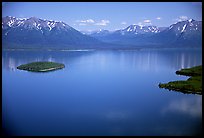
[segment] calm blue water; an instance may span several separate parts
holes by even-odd
[[[202,50],[184,49],[164,49],[160,50],[154,49],[145,49],[138,51],[47,51],[2,51],[2,124],[5,131],[11,135],[195,135],[201,133],[202,125],[202,95],[185,94],[158,88],[158,82],[166,82],[174,80],[181,80],[189,78],[182,76],[176,76],[175,71],[179,69],[202,64]],[[51,61],[65,63],[65,69],[44,73],[37,73],[18,70],[15,68],[19,65],[35,61]]]

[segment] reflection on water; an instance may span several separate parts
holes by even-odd
[[[15,71],[17,66],[30,62],[39,61],[52,61],[54,62],[59,60],[63,62],[65,62],[71,58],[78,58],[79,63],[85,61],[83,60],[89,61],[89,65],[93,65],[94,68],[93,62],[94,64],[96,60],[100,65],[101,70],[102,69],[108,67],[110,62],[109,61],[110,59],[115,60],[116,58],[119,64],[120,62],[120,67],[137,68],[139,67],[142,70],[150,70],[159,71],[160,67],[160,65],[167,65],[176,70],[183,68],[187,68],[198,65],[202,63],[202,59],[197,57],[202,57],[202,53],[201,50],[196,50],[198,49],[193,50],[189,49],[177,50],[147,50],[143,49],[145,50],[135,51],[118,51],[116,54],[115,51],[104,51],[107,53],[105,54],[102,53],[104,52],[88,51],[89,55],[87,57],[86,52],[66,51],[58,51],[58,53],[57,53],[53,51],[39,51],[41,52],[35,51],[5,51],[3,52],[2,63],[3,67],[12,71]],[[91,55],[89,54],[92,53]]]
[[[181,68],[191,67],[202,63],[202,54],[201,50],[183,49],[155,49],[143,49],[139,51],[56,51],[3,51],[2,56],[2,122],[3,126],[6,130],[14,135],[112,135],[194,135],[201,132],[202,124],[202,96],[175,92],[170,92],[167,90],[158,88],[158,83],[179,79],[183,76],[176,76],[175,71]],[[24,71],[16,70],[17,66],[34,61],[51,61],[63,63],[66,67],[62,70],[48,73],[33,73]]]
[[[180,113],[188,114],[194,117],[200,117],[201,119],[202,115],[202,100],[199,95],[199,97],[197,97],[193,99],[187,98],[183,98],[178,100],[174,100],[170,101],[170,102],[163,110],[162,108],[162,113],[164,114],[168,114],[169,112]]]
[[[73,58],[78,58],[86,52],[81,51],[79,55],[77,51],[71,51],[73,52],[67,51],[56,51],[58,52],[52,51],[26,51],[4,50],[2,53],[2,67],[6,69],[11,71],[15,71],[17,66],[31,62],[42,61],[51,61],[55,62],[55,61],[59,60],[62,62],[64,62],[68,60],[70,56]]]

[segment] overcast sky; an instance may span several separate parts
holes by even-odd
[[[44,19],[62,21],[66,23],[76,29],[80,31],[90,31],[102,29],[113,30],[121,29],[133,24],[151,25],[155,25],[161,27],[167,27],[176,22],[189,19],[194,19],[202,22],[202,2],[2,2],[2,17],[8,16],[23,17],[27,18],[33,16]]]

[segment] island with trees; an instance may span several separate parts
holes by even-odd
[[[52,62],[40,61],[42,62],[34,62],[26,64],[21,65],[16,68],[20,70],[25,70],[35,72],[46,72],[55,70],[64,68],[65,66],[65,65],[60,63]]]
[[[176,71],[177,76],[178,75],[182,75],[189,76],[191,77],[186,80],[174,81],[173,81],[166,83],[159,83],[159,88],[165,88],[165,89],[177,91],[189,94],[197,94],[202,95],[202,65],[201,65],[193,67],[184,69],[183,69]]]

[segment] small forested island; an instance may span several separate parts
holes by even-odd
[[[65,65],[60,63],[50,62],[40,61],[42,62],[34,62],[26,64],[21,65],[16,68],[20,70],[25,70],[35,72],[46,72],[55,70],[64,68],[65,66]]]
[[[183,69],[176,71],[177,76],[178,75],[182,75],[189,76],[191,77],[186,80],[178,81],[172,81],[168,83],[159,83],[159,88],[163,88],[167,89],[181,92],[189,94],[197,94],[202,95],[202,65],[201,65],[190,68]]]

